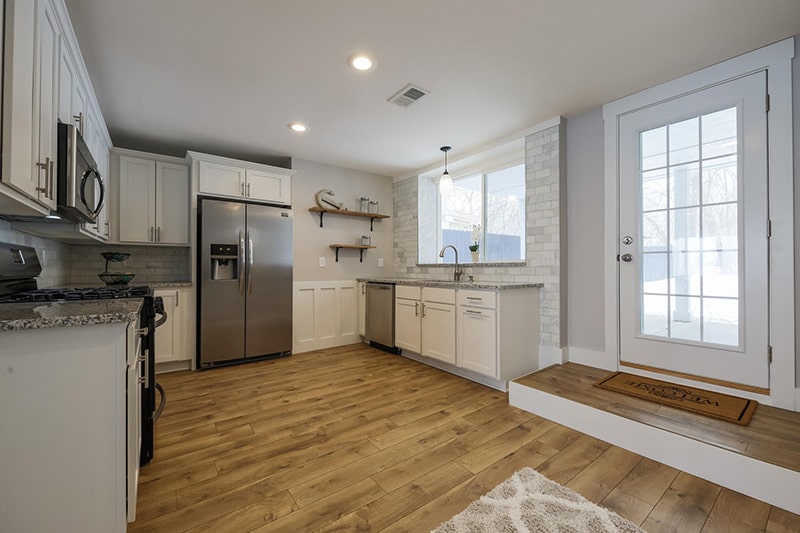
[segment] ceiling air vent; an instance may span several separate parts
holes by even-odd
[[[413,84],[409,84],[388,99],[388,102],[392,103],[401,107],[409,107],[424,96],[431,92]]]

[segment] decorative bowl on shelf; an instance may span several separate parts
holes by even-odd
[[[119,273],[105,272],[98,274],[98,277],[108,285],[121,285],[129,283],[134,277],[136,275],[132,273]]]
[[[116,262],[120,262],[124,261],[131,255],[130,253],[116,252],[101,252],[102,257],[108,261]]]

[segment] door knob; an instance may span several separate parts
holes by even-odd
[[[628,253],[621,255],[621,260],[625,262],[632,262],[633,258],[634,257],[630,254]]]

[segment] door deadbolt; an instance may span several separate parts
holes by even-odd
[[[634,257],[630,254],[628,253],[621,255],[620,259],[625,262],[632,262],[633,258]]]
[[[623,236],[622,242],[623,244],[628,245],[632,244],[633,240],[631,236],[625,236],[624,238]]]

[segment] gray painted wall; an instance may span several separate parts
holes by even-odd
[[[567,226],[568,282],[568,345],[598,351],[605,351],[604,288],[604,186],[604,151],[602,113],[600,108],[570,119],[566,126],[567,140],[567,204],[568,222]]]
[[[362,195],[379,202],[379,213],[393,215],[393,184],[391,178],[344,168],[293,158],[293,167],[297,172],[292,179],[292,200],[294,212],[294,282],[348,280],[362,277],[390,277],[394,275],[393,262],[393,217],[375,222],[372,234],[369,219],[328,214],[323,216],[324,228],[319,228],[319,214],[309,212],[308,208],[316,205],[315,196],[320,189],[329,189],[335,192],[334,199],[350,210],[358,210],[358,200]],[[363,251],[363,263],[359,262],[359,250],[340,250],[339,263],[335,262],[334,251],[328,246],[332,243],[360,244],[361,235],[371,235],[371,243],[378,248]],[[319,267],[319,257],[326,257],[326,267]],[[378,267],[378,258],[384,258],[384,267]]]

